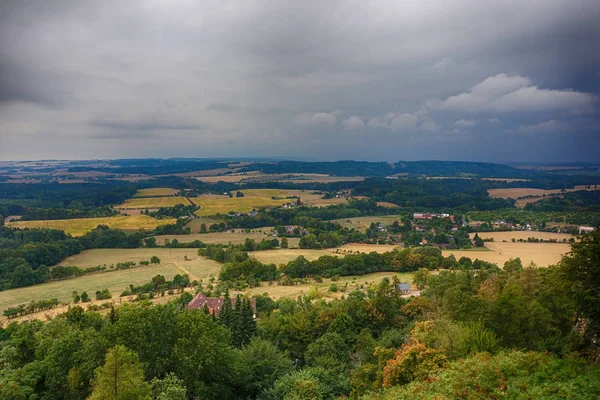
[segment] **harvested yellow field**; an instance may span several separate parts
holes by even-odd
[[[139,189],[134,196],[135,197],[158,197],[174,195],[174,194],[178,193],[178,191],[174,189],[168,188],[148,188],[146,189]]]
[[[365,289],[372,285],[378,285],[382,279],[387,278],[391,280],[396,276],[399,282],[408,283],[412,283],[413,277],[413,273],[380,272],[364,275],[340,277],[335,283],[329,279],[323,279],[322,283],[313,282],[309,284],[294,285],[292,286],[271,285],[263,284],[264,285],[241,292],[246,295],[253,296],[266,293],[271,297],[275,299],[286,298],[296,299],[300,296],[309,294],[315,295],[319,298],[338,298],[345,294],[346,295],[355,289]],[[335,284],[338,288],[347,287],[345,293],[340,291],[333,293],[328,291],[329,285]]]
[[[146,215],[137,215],[133,216],[119,216],[96,218],[82,218],[76,219],[54,220],[18,221],[9,222],[9,226],[21,228],[37,228],[58,229],[74,236],[81,236],[94,229],[99,225],[105,225],[112,229],[133,230],[137,230],[141,229],[152,230],[158,226],[175,223],[176,219],[164,219],[158,220]]]
[[[486,246],[490,251],[449,250],[444,250],[442,254],[446,257],[453,253],[456,258],[466,257],[473,260],[478,259],[494,263],[501,267],[511,258],[520,258],[524,266],[528,265],[532,262],[538,266],[543,267],[555,264],[560,261],[562,256],[570,251],[570,245],[566,244],[544,243],[523,243],[501,242],[487,242]]]
[[[143,198],[133,198],[125,200],[126,201],[117,207],[117,208],[125,210],[130,209],[145,209],[167,207],[172,207],[179,204],[186,205],[192,204],[184,197],[145,197]]]
[[[496,242],[500,242],[504,241],[511,242],[513,238],[517,240],[521,239],[525,240],[529,238],[533,238],[547,240],[551,240],[553,239],[558,241],[567,240],[567,241],[575,236],[565,233],[540,232],[536,231],[507,231],[505,232],[481,232],[477,235],[482,239],[492,239]],[[471,233],[470,236],[472,239],[475,235],[475,233]]]

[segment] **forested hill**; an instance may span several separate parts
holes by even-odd
[[[259,171],[272,174],[285,173],[319,173],[343,176],[387,176],[397,174],[410,174],[434,176],[459,176],[464,175],[509,178],[525,178],[537,174],[530,171],[522,170],[505,165],[497,164],[474,162],[432,161],[401,161],[396,163],[378,162],[354,161],[319,162],[281,161],[276,163],[254,163],[245,167],[242,171]]]

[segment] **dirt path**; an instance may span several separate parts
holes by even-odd
[[[191,282],[192,281],[196,280],[199,281],[203,278],[201,278],[191,273],[191,268],[190,270],[189,266],[187,270],[177,262],[170,262],[170,264],[172,264],[184,274],[187,274],[190,278]]]

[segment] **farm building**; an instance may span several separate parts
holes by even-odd
[[[589,233],[594,231],[595,229],[594,227],[584,226],[579,226],[578,230],[579,232],[579,234],[585,233]]]
[[[410,284],[406,283],[398,283],[400,284],[396,284],[396,290],[402,293],[403,294],[409,294],[410,292]]]
[[[218,316],[223,306],[225,298],[211,297],[206,297],[203,293],[199,293],[188,303],[187,308],[192,309],[199,309],[207,306],[209,310],[210,314],[214,314]],[[253,310],[253,316],[256,317],[256,298],[249,299]],[[230,299],[232,307],[235,308],[237,301],[235,297]]]

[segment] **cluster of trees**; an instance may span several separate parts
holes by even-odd
[[[444,257],[440,249],[436,247],[416,247],[382,253],[373,252],[368,254],[349,254],[342,257],[324,255],[313,261],[308,261],[304,256],[300,256],[286,264],[282,264],[278,270],[274,264],[266,265],[254,259],[248,259],[247,254],[230,251],[230,254],[236,254],[227,258],[226,264],[222,267],[220,279],[232,281],[248,279],[266,281],[277,280],[281,272],[288,278],[301,278],[321,276],[325,277],[359,275],[370,273],[387,271],[392,272],[405,272],[416,271],[422,268],[430,270],[435,269],[462,269],[493,270],[498,268],[493,264],[479,260],[472,261],[465,257],[457,261],[454,256]]]
[[[117,212],[107,206],[102,206],[98,207],[94,206],[84,207],[80,200],[74,200],[69,203],[67,207],[37,208],[25,208],[24,212],[21,214],[21,220],[54,220],[61,219],[86,218],[109,217],[117,214]]]
[[[246,260],[249,258],[248,254],[237,247],[231,246],[225,246],[214,244],[209,244],[204,248],[198,249],[198,255],[203,256],[208,258],[222,263],[235,262],[241,262]]]
[[[263,239],[258,243],[253,239],[247,238],[241,248],[245,251],[271,250],[279,247],[280,243],[276,238],[270,239]]]
[[[135,194],[137,190],[135,186],[128,182],[112,181],[114,182],[101,184],[93,183],[75,183],[66,185],[57,183],[21,184],[4,183],[0,192],[0,202],[13,201],[23,205],[44,208],[60,208],[85,209],[89,207],[102,207],[121,203]],[[45,211],[50,213],[59,211]]]
[[[514,206],[514,200],[489,197],[487,191],[489,186],[485,183],[477,180],[457,179],[430,180],[422,179],[392,179],[370,178],[356,184],[353,191],[354,195],[366,196],[374,200],[390,202],[405,207],[436,209],[441,208],[459,210],[492,210]]]
[[[467,213],[467,219],[474,221],[489,221],[487,230],[491,230],[491,222],[498,220],[508,221],[522,225],[527,224],[535,224],[541,230],[551,231],[551,228],[546,228],[546,224],[550,222],[559,223],[563,223],[571,225],[590,225],[595,226],[600,224],[600,212],[596,212],[584,211],[580,212],[570,211],[538,211],[518,209],[504,209],[489,211],[471,212]]]
[[[33,285],[55,279],[63,279],[73,276],[100,271],[103,267],[97,267],[87,270],[83,270],[77,267],[58,267],[51,272],[47,266],[55,265],[64,259],[87,249],[98,248],[134,248],[141,247],[145,234],[140,232],[129,234],[117,229],[110,229],[105,226],[100,225],[95,229],[80,237],[73,238],[59,230],[45,229],[23,230],[0,227],[0,290]]]
[[[22,304],[17,306],[9,307],[3,311],[3,315],[9,318],[31,314],[39,311],[51,309],[57,307],[60,303],[57,298],[52,298],[50,299],[46,299],[35,301],[32,300],[29,304]]]
[[[139,286],[135,286],[132,284],[125,290],[121,293],[121,297],[134,295],[151,294],[153,298],[155,293],[164,296],[167,291],[174,291],[176,290],[181,291],[192,284],[188,274],[176,274],[172,280],[168,280],[162,275],[157,275],[153,277],[151,281]]]
[[[188,205],[178,204],[172,207],[161,207],[156,211],[150,212],[146,209],[143,213],[157,219],[174,218],[178,218],[187,217],[195,212],[199,207],[195,205]]]
[[[202,398],[207,399],[322,399],[343,397],[368,399],[457,398],[597,398],[600,394],[600,367],[594,361],[599,355],[600,311],[597,300],[600,295],[600,233],[594,233],[573,244],[571,253],[557,266],[545,268],[525,268],[515,259],[504,269],[457,269],[430,275],[426,269],[419,277],[423,289],[420,297],[405,298],[395,289],[396,280],[385,279],[362,290],[348,293],[343,298],[326,301],[315,296],[276,300],[257,295],[258,327],[250,315],[251,304],[238,298],[235,309],[227,307],[217,318],[205,309],[191,310],[181,306],[190,301],[190,293],[163,305],[125,304],[104,316],[75,307],[45,324],[38,321],[11,324],[1,332],[0,398],[91,399],[117,398],[168,399]]]

